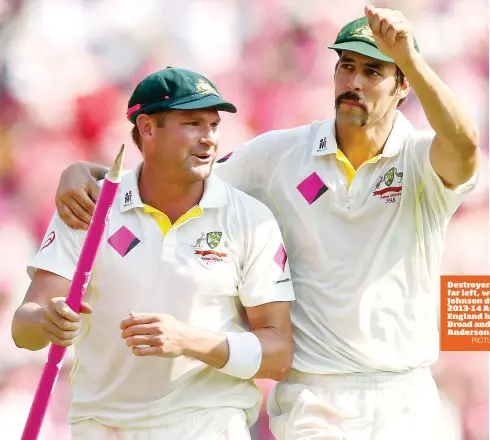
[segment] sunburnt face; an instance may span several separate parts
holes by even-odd
[[[347,125],[362,127],[373,124],[385,116],[387,112],[395,110],[401,97],[396,87],[396,65],[378,60],[353,52],[346,51],[342,53],[335,71],[335,106],[337,123]]]
[[[219,138],[219,125],[221,120],[216,109],[204,109],[202,110],[174,110],[164,114],[160,114],[151,116],[151,141],[144,149],[143,153],[146,161],[158,164],[166,175],[174,180],[189,183],[205,180],[211,172],[212,166],[216,158]]]

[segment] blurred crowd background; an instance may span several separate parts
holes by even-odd
[[[221,152],[222,156],[243,142],[264,131],[301,125],[333,115],[334,102],[333,73],[337,55],[324,47],[332,42],[343,24],[362,15],[365,1],[357,0],[226,0],[0,0],[0,419],[0,439],[19,440],[48,350],[32,353],[15,348],[10,336],[10,319],[30,283],[24,267],[37,250],[54,209],[54,198],[59,176],[66,166],[78,160],[110,164],[122,142],[131,145],[130,125],[125,118],[127,101],[134,86],[146,75],[167,66],[191,68],[211,77],[226,98],[238,105],[238,115],[223,114]],[[375,6],[401,9],[414,25],[423,56],[450,87],[459,95],[479,125],[483,153],[482,172],[477,189],[467,198],[450,223],[442,272],[449,274],[488,274],[488,179],[488,0],[379,0]],[[488,352],[443,353],[434,368],[447,416],[447,440],[488,440]],[[43,429],[41,439],[69,440],[70,436],[66,421],[69,393],[66,379],[74,357],[69,350]],[[416,96],[412,93],[401,109],[417,128],[429,128]],[[265,411],[253,431],[254,440],[270,440]],[[130,147],[125,166],[132,168],[140,159],[138,150]],[[272,382],[258,380],[266,398]]]

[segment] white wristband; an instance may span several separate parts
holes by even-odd
[[[260,367],[262,360],[262,347],[260,342],[256,335],[252,332],[232,333],[226,333],[229,349],[229,358],[224,367],[217,370],[232,376],[243,379],[250,379],[256,374]]]

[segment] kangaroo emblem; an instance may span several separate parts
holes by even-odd
[[[379,189],[381,184],[384,180],[384,176],[381,176],[380,175],[379,180],[376,185],[375,188],[375,190],[378,190]]]
[[[203,242],[206,242],[206,233],[201,233],[201,235],[197,240],[195,245],[191,246],[192,247],[196,247],[201,248]]]

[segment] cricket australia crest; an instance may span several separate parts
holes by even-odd
[[[367,25],[361,27],[357,29],[352,33],[352,37],[358,37],[370,40],[370,41],[375,42],[375,40],[371,29],[369,25]]]
[[[209,247],[212,249],[216,248],[219,244],[222,236],[222,232],[219,232],[215,231],[213,232],[209,232],[206,237],[206,241]]]
[[[220,96],[219,94],[214,87],[213,87],[207,82],[202,79],[199,79],[196,84],[196,90],[202,95],[208,95],[212,94],[213,95]]]
[[[380,196],[378,197],[386,202],[384,203],[394,203],[401,194],[402,190],[403,172],[398,170],[396,167],[391,167],[385,174],[379,177],[373,192],[372,195],[375,196]],[[393,182],[396,185],[392,186]]]
[[[195,255],[199,256],[200,261],[207,265],[224,262],[228,254],[224,250],[215,250],[220,245],[222,237],[222,232],[213,231],[206,233],[201,233],[201,236],[197,239],[196,244],[190,247],[195,248],[194,253]],[[225,248],[228,246],[224,242],[221,247]]]

